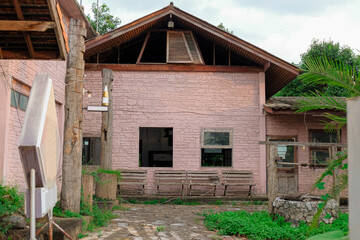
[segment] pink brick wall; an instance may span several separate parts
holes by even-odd
[[[320,120],[319,117],[306,116],[302,115],[274,115],[268,114],[266,118],[267,136],[296,136],[299,142],[309,142],[309,129],[323,129],[324,126],[320,124]],[[324,168],[303,167],[299,167],[298,179],[299,185],[299,193],[309,193],[311,189],[313,184],[317,178],[323,172]],[[297,154],[297,158],[298,162],[303,163],[309,163],[310,159],[310,154],[309,147],[305,147],[305,152],[302,148],[298,148]],[[341,131],[341,139],[342,143],[347,142],[347,136],[346,127],[343,127]],[[326,186],[330,186],[332,182],[332,178],[328,178],[326,182]],[[346,192],[343,193],[346,195]]]
[[[139,127],[173,127],[173,169],[210,169],[200,167],[200,128],[233,128],[233,169],[247,169],[253,171],[256,185],[255,191],[259,192],[260,184],[259,167],[260,163],[259,130],[259,74],[241,73],[216,73],[176,72],[172,73],[166,72],[114,72],[114,89],[113,93],[114,99],[113,167],[117,169],[137,169],[139,156]],[[92,90],[92,96],[89,100],[84,96],[84,106],[91,105],[99,105],[101,101],[101,72],[93,71],[86,71],[85,88]],[[101,113],[89,113],[85,111],[84,115],[83,130],[84,136],[100,136],[101,118]],[[148,176],[149,180],[147,192],[153,194],[153,171],[160,168],[142,168],[149,170]],[[226,168],[210,168],[220,170]]]
[[[64,61],[28,61],[12,60],[7,63],[9,66],[6,74],[27,85],[31,86],[36,73],[49,73],[54,83],[55,98],[57,103],[57,107],[59,126],[59,131],[62,143],[64,116],[63,110],[64,106],[65,90],[65,84],[64,82],[66,70],[66,65]],[[21,128],[25,115],[25,111],[9,106],[10,110],[10,119],[8,129],[7,156],[5,176],[6,183],[16,185],[18,185],[21,191],[25,190],[26,186],[17,146],[21,132]],[[26,95],[30,94],[26,88],[20,89],[14,86],[19,91]]]

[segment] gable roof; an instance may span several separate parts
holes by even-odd
[[[86,43],[85,57],[90,56],[121,44],[146,32],[162,25],[168,21],[170,13],[174,21],[180,23],[194,32],[207,38],[254,62],[259,65],[264,67],[266,83],[266,96],[270,97],[299,75],[299,69],[295,66],[247,42],[200,19],[170,4],[164,8],[141,18],[121,27],[105,34],[88,40]]]

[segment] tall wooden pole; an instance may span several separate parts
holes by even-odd
[[[269,148],[270,150],[268,166],[268,212],[273,215],[273,203],[276,197],[278,189],[277,174],[276,158],[277,156],[277,146],[275,145],[270,145]]]
[[[69,210],[75,212],[80,212],[81,182],[82,152],[82,114],[83,92],[83,83],[84,67],[85,63],[83,59],[85,48],[84,42],[86,34],[86,28],[84,21],[76,19],[71,19],[69,26],[69,51],[67,61],[67,67],[65,79],[66,86],[65,91],[65,115],[64,138],[64,148],[62,172],[62,182],[61,205],[64,210]]]
[[[108,111],[106,112],[102,112],[102,116],[101,139],[101,148],[100,163],[100,167],[104,169],[112,169],[112,148],[113,126],[113,93],[112,95],[113,87],[113,74],[112,70],[108,69],[102,69],[102,84],[103,90],[106,84],[108,87],[109,98]]]

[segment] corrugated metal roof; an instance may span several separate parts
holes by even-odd
[[[266,96],[270,97],[299,75],[299,69],[295,66],[247,42],[204,21],[170,4],[166,7],[106,34],[91,39],[86,42],[86,48],[85,57],[91,56],[106,49],[120,45],[122,43],[142,34],[163,24],[169,20],[170,13],[175,21],[196,33],[216,42],[216,43],[225,47],[265,68],[266,64],[270,63],[270,66],[267,70],[265,75],[266,81]]]
[[[263,105],[272,109],[279,110],[292,110],[296,109],[297,103],[300,99],[306,99],[303,97],[272,97],[268,99],[267,99],[266,103]],[[338,100],[346,102],[346,98],[344,97],[334,97]]]

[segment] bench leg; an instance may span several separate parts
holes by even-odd
[[[182,183],[182,187],[181,196],[184,196],[184,185]]]
[[[190,185],[189,188],[189,194],[191,197],[192,194],[192,190],[191,192],[192,188],[192,185]]]
[[[213,196],[216,196],[216,185],[214,188],[214,192]]]
[[[251,198],[252,198],[251,194],[251,190],[252,186],[250,184],[249,189],[248,197]]]
[[[224,196],[226,196],[227,187],[229,186],[225,185],[224,192]]]
[[[159,185],[157,185],[157,195],[161,195],[159,193]]]

